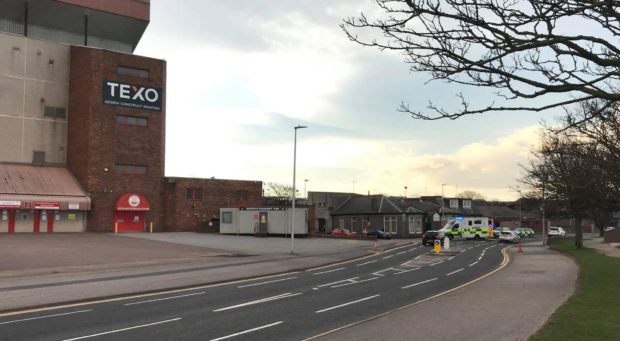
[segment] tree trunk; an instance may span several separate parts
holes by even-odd
[[[583,247],[583,243],[582,222],[582,218],[580,217],[575,217],[574,225],[575,231],[575,244],[577,248],[581,248]]]

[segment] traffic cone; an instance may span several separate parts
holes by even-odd
[[[375,252],[380,252],[380,249],[379,249],[377,241],[375,241],[372,251]]]
[[[518,245],[518,252],[521,253],[522,253],[522,247],[521,240],[519,240]]]

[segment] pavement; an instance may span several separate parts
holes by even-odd
[[[592,237],[590,238],[584,238],[584,246],[589,248],[593,248],[599,252],[612,257],[620,257],[620,249],[617,248],[620,246],[620,243],[605,243],[602,237]]]
[[[290,254],[290,239],[274,237],[262,238],[193,233],[113,234],[84,233],[80,234],[17,234],[0,236],[0,312],[126,295],[134,293],[158,291],[169,288],[187,287],[299,270],[369,255],[375,245],[375,241],[319,238],[295,238],[295,255]],[[516,246],[509,249],[511,260],[507,267],[470,285],[426,301],[406,307],[384,316],[323,336],[324,340],[399,340],[424,339],[454,340],[459,339],[494,340],[525,340],[542,326],[551,314],[574,292],[579,269],[571,259],[548,249],[537,243],[524,244],[522,253],[516,252]],[[398,239],[378,242],[378,248],[385,249],[419,241]]]

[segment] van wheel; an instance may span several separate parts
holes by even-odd
[[[480,237],[477,233],[474,238],[474,240],[480,240]]]

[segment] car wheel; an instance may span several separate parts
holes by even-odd
[[[480,237],[477,233],[474,238],[474,240],[480,240]]]

